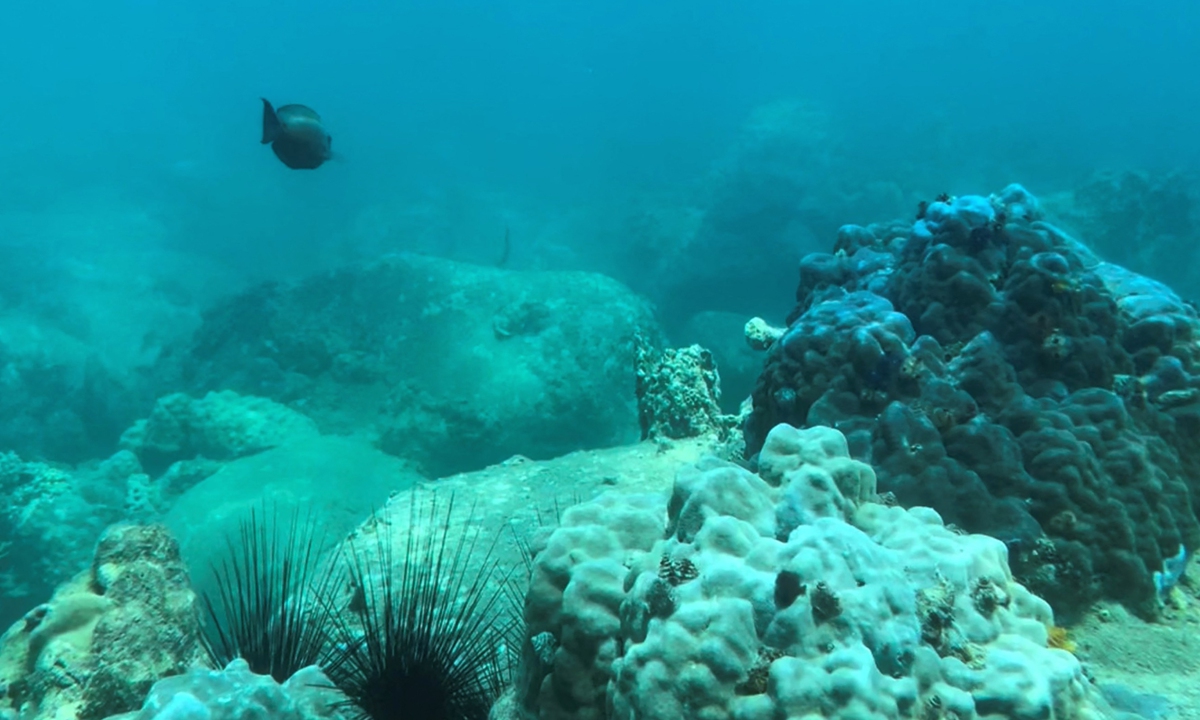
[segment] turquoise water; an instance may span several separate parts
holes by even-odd
[[[408,529],[397,497],[440,482],[487,506],[481,526],[503,535],[493,568],[516,600],[488,607],[490,624],[557,603],[538,595],[540,572],[562,579],[570,527],[612,513],[640,526],[645,542],[606,552],[629,576],[603,591],[651,607],[643,628],[626,607],[601,656],[660,658],[650,625],[695,601],[754,601],[758,634],[721,692],[779,700],[767,673],[801,672],[793,629],[766,630],[770,582],[817,588],[804,569],[767,561],[762,578],[728,592],[700,561],[717,551],[694,538],[645,539],[681,523],[676,505],[593,499],[604,490],[702,496],[708,480],[672,485],[706,453],[731,463],[759,516],[747,519],[765,548],[833,510],[845,532],[907,525],[854,515],[861,506],[932,506],[951,529],[1000,541],[970,546],[1013,582],[1023,643],[1069,642],[1082,665],[1034,665],[1042,675],[1105,688],[1110,704],[1145,717],[1192,716],[1198,592],[1187,572],[1200,541],[1200,368],[1200,256],[1198,5],[1170,0],[1143,7],[1115,3],[659,2],[119,2],[14,3],[0,29],[0,630],[0,720],[33,718],[78,700],[100,717],[138,708],[154,682],[187,670],[201,623],[171,614],[156,647],[171,647],[119,701],[38,695],[54,662],[103,657],[104,623],[135,612],[102,592],[133,552],[178,582],[118,591],[196,603],[192,590],[215,592],[211,569],[253,507],[308,513],[331,547],[385,517]],[[471,665],[540,717],[582,717],[604,705],[618,717],[676,717],[620,683],[575,706],[515,677],[580,688],[547,661],[573,629],[526,613],[497,643],[513,652]],[[904,684],[921,675],[920,642],[971,665],[974,651],[927,637],[872,638],[846,585],[846,652],[871,651],[881,714],[916,712]],[[843,439],[798,462],[838,478],[838,498],[818,500],[759,466],[770,431],[781,424],[834,427]],[[336,632],[305,637],[336,646],[344,670],[374,597],[310,596]],[[841,484],[852,461],[878,476],[878,487],[855,494]],[[284,166],[281,135],[306,145],[308,170]],[[678,567],[686,556],[712,597],[689,596]],[[859,578],[863,594],[904,583],[883,571]],[[317,552],[357,587],[371,572]],[[720,706],[754,718],[765,706],[743,698]],[[926,712],[967,712],[947,693]],[[928,611],[930,587],[912,587],[914,608]],[[280,112],[264,139],[263,99]],[[977,593],[979,577],[963,575],[955,592]],[[832,610],[805,594],[819,626]],[[571,505],[582,507],[555,541],[552,535]],[[337,613],[358,602],[359,626]],[[803,651],[831,655],[832,639]],[[148,646],[112,645],[148,658]]]

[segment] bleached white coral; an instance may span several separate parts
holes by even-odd
[[[932,509],[889,507],[873,501],[875,477],[869,466],[849,458],[843,436],[833,429],[779,426],[770,433],[761,455],[762,477],[738,466],[711,461],[681,472],[671,499],[611,494],[568,511],[536,562],[526,607],[530,634],[549,633],[559,642],[552,658],[526,667],[525,703],[543,718],[600,719],[603,707],[618,719],[755,718],[898,718],[950,712],[963,719],[985,717],[1088,719],[1104,716],[1076,657],[1047,646],[1047,626],[1053,622],[1049,606],[1012,579],[1004,544],[994,538],[954,533]]]

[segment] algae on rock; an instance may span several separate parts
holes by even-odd
[[[101,537],[92,566],[61,587],[48,602],[35,608],[0,637],[0,684],[8,689],[0,704],[9,706],[19,720],[98,719],[137,708],[155,681],[181,672],[200,658],[196,601],[177,544],[163,525],[112,527]]]

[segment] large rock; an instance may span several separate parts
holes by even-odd
[[[170,364],[194,392],[229,389],[285,402],[317,420],[323,431],[344,432],[371,426],[381,449],[417,462],[427,475],[442,475],[488,465],[517,453],[532,457],[550,457],[577,449],[612,445],[637,440],[638,426],[634,393],[634,335],[640,332],[654,341],[660,336],[648,304],[620,284],[604,276],[571,272],[515,272],[407,254],[314,277],[292,285],[266,285],[237,296],[210,312],[190,343],[178,348]]]
[[[285,406],[263,398],[242,396],[231,391],[209,392],[204,398],[194,399],[183,393],[175,393],[159,399],[149,417],[138,421],[122,434],[121,447],[135,454],[144,468],[158,470],[178,461],[201,457],[214,460],[223,460],[250,455],[286,442],[318,434],[316,424],[308,417]]]
[[[479,534],[485,547],[494,539],[496,543],[491,556],[517,586],[523,586],[532,553],[537,551],[566,509],[607,490],[667,494],[680,467],[697,461],[714,449],[713,437],[682,439],[665,444],[648,441],[632,445],[573,453],[541,462],[518,456],[488,468],[421,483],[409,491],[396,493],[379,509],[376,517],[367,518],[346,536],[367,537],[386,532],[386,540],[400,556],[416,534],[429,527],[428,519],[434,507],[445,511],[435,522],[445,523],[451,539]],[[481,548],[464,560],[463,575],[474,576],[484,571],[488,554]],[[453,498],[453,509],[447,508]]]
[[[275,513],[286,526],[295,512],[302,520],[313,519],[320,534],[330,542],[337,540],[370,513],[387,502],[389,495],[409,488],[420,478],[399,460],[353,438],[317,437],[304,439],[230,462],[183,494],[166,515],[165,523],[178,538],[184,556],[199,587],[207,586],[212,562],[226,551],[225,538],[237,536],[240,524],[254,510]]]

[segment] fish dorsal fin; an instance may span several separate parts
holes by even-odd
[[[292,120],[300,120],[300,119],[313,121],[319,124],[321,120],[320,116],[313,110],[306,106],[298,104],[291,104],[280,107],[276,112],[284,124]]]
[[[262,144],[270,144],[277,138],[282,131],[282,125],[277,115],[270,102],[264,98],[261,98],[263,103],[263,119]]]

